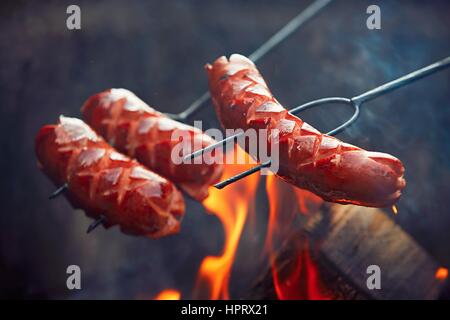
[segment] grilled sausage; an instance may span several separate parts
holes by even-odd
[[[180,141],[173,138],[172,134],[177,129],[179,133],[184,132],[187,141],[182,142],[187,145],[191,144],[192,152],[205,147],[215,142],[212,138],[195,128],[173,120],[156,111],[128,90],[122,89],[110,89],[89,98],[82,107],[83,118],[96,132],[102,136],[120,151],[137,160],[152,170],[176,183],[188,194],[198,200],[202,200],[208,196],[208,187],[219,180],[223,171],[222,164],[214,163],[210,164],[202,163],[185,163],[175,164],[170,157],[174,148]]]
[[[279,168],[277,175],[294,185],[311,191],[327,201],[345,204],[354,204],[373,207],[383,207],[393,205],[398,199],[406,183],[403,178],[404,168],[400,160],[388,154],[367,151],[321,133],[297,117],[291,114],[274,98],[253,62],[243,56],[235,54],[229,58],[220,57],[211,65],[206,65],[212,99],[219,119],[225,129],[279,129]],[[270,136],[267,142],[270,148]]]
[[[40,129],[35,142],[35,149],[39,164],[42,169],[56,185],[62,185],[66,183],[68,187],[66,194],[72,205],[76,208],[84,209],[88,217],[97,218],[103,215],[106,219],[103,224],[106,228],[118,224],[123,232],[136,235],[144,235],[154,238],[158,238],[178,232],[180,227],[180,221],[184,213],[184,201],[181,194],[171,182],[145,168],[137,162],[117,152],[100,137],[87,125],[79,119],[65,117],[61,116],[58,124],[45,126]]]

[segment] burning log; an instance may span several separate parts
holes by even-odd
[[[446,279],[436,279],[436,273],[440,266],[431,256],[391,219],[380,210],[356,207],[336,207],[332,206],[330,214],[329,228],[321,247],[321,254],[349,278],[358,288],[369,296],[376,299],[438,299]],[[376,265],[380,267],[381,273],[381,289],[375,290],[370,290],[366,283],[368,275],[365,271],[369,265]],[[327,231],[322,228],[321,232]]]
[[[321,282],[326,285],[321,287],[321,297],[309,295],[307,291],[313,286],[307,284],[308,281],[307,276],[300,278],[297,284],[298,288],[292,288],[291,291],[296,291],[301,292],[302,296],[298,295],[296,296],[292,295],[284,297],[280,297],[280,290],[277,290],[277,285],[274,281],[274,272],[272,267],[263,271],[262,276],[258,278],[248,295],[248,299],[266,299],[270,300],[279,299],[294,299],[298,298],[309,299],[324,299],[347,300],[359,300],[368,299],[365,295],[347,281],[323,260],[317,257],[311,252],[312,260],[314,263],[315,272],[320,276]],[[299,264],[293,261],[298,251],[309,252],[310,246],[305,243],[301,248],[293,240],[293,236],[284,243],[275,257],[277,265],[277,273],[279,278],[284,279],[289,278],[292,273],[292,265]],[[307,273],[312,270],[306,270]],[[302,233],[303,237],[306,234]],[[311,268],[311,265],[307,267]]]
[[[324,286],[323,294],[335,299],[438,299],[447,279],[441,275],[446,274],[436,261],[390,218],[379,209],[351,206],[332,205],[324,204],[314,213],[305,218],[299,231],[287,237],[283,244],[277,251],[276,256],[278,277],[292,273],[292,265],[295,265],[299,250],[305,250],[309,253]],[[273,267],[265,271],[252,290],[251,298],[266,299],[279,297]],[[366,271],[372,264],[380,267],[381,289],[368,289],[367,279],[372,275]],[[298,247],[299,239],[302,245]]]

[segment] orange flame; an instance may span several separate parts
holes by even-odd
[[[443,281],[447,279],[448,278],[448,274],[449,272],[447,268],[443,267],[439,267],[436,272],[435,274],[435,278],[440,281]]]
[[[281,222],[282,204],[290,200],[286,197],[291,197],[292,193],[296,195],[299,209],[302,214],[306,214],[312,210],[316,209],[324,202],[320,198],[306,191],[294,188],[279,180],[272,175],[267,177],[266,188],[270,206],[269,221],[266,242],[266,248],[269,252],[269,256],[272,267],[272,275],[276,292],[279,299],[283,300],[302,299],[309,299],[318,300],[331,298],[322,293],[321,284],[316,266],[309,253],[310,247],[308,239],[303,235],[299,235],[295,247],[298,252],[297,256],[290,271],[287,275],[281,273],[280,267],[277,262],[274,245],[276,235],[286,233],[279,229],[284,227]],[[295,215],[295,209],[290,213]]]
[[[297,188],[291,188],[294,190],[297,200],[300,212],[304,215],[308,215],[309,212],[315,211],[322,205],[324,201],[319,197],[312,193],[303,189]]]
[[[304,215],[319,208],[323,200],[311,193],[291,186],[278,179],[273,175],[268,175],[266,186],[270,209],[265,248],[269,255],[275,289],[279,299],[330,299],[322,293],[322,287],[316,265],[310,254],[310,245],[308,239],[303,235],[299,235],[296,241],[296,249],[298,253],[294,260],[293,266],[287,275],[281,273],[277,264],[274,246],[275,238],[284,235],[289,228],[298,211]],[[221,190],[210,188],[210,195],[203,203],[204,207],[210,212],[218,217],[223,226],[225,234],[225,243],[221,256],[208,256],[203,259],[199,269],[194,294],[197,299],[203,288],[208,288],[209,299],[229,299],[229,285],[230,275],[243,229],[249,216],[254,217],[252,201],[254,200],[260,175],[254,174],[235,183],[231,186]],[[249,165],[225,165],[224,180],[252,167],[254,164],[248,161],[249,157],[240,147],[235,148],[235,158],[244,157]],[[180,299],[180,292],[170,289],[161,292],[156,298],[157,300]],[[288,220],[284,221],[280,218],[287,215]],[[296,201],[292,201],[293,194]]]
[[[254,197],[259,179],[259,175],[255,174],[232,184],[234,185],[220,190],[213,188],[209,188],[210,195],[203,203],[206,209],[218,217],[223,225],[225,233],[225,243],[223,251],[220,256],[207,256],[202,262],[199,270],[196,290],[198,291],[200,284],[205,283],[209,285],[210,294],[209,299],[229,299],[229,281],[231,268],[233,264],[238,244],[247,218],[249,207],[249,203]],[[227,164],[225,168],[223,179],[227,179],[255,165],[231,165]],[[245,153],[240,147],[235,148],[238,158],[240,153]],[[248,160],[248,154],[240,154]]]
[[[166,289],[162,291],[153,299],[156,300],[180,300],[181,294],[179,291],[172,289]]]

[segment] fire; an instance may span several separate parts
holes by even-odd
[[[300,248],[293,267],[290,274],[283,279],[283,278],[279,273],[275,260],[271,260],[273,264],[272,273],[275,288],[277,295],[280,300],[302,300],[306,299],[311,300],[320,300],[329,299],[329,297],[321,293],[321,286],[319,283],[319,277],[316,266],[310,257],[309,248],[309,240],[305,237],[300,237],[297,246]]]
[[[296,195],[299,209],[301,213],[306,215],[312,208],[317,209],[323,202],[320,198],[304,190],[295,189],[272,175],[267,177],[266,188],[270,206],[269,221],[266,242],[266,248],[269,253],[269,257],[272,267],[272,274],[274,285],[278,298],[282,300],[303,299],[310,299],[317,300],[330,298],[322,293],[322,287],[316,266],[310,255],[310,245],[308,239],[300,233],[294,245],[297,251],[297,255],[294,260],[293,266],[286,273],[286,268],[281,269],[277,262],[277,258],[275,252],[276,235],[282,235],[287,233],[281,229],[288,230],[285,226],[288,221],[293,219],[297,210],[292,210],[288,214],[292,217],[281,217],[286,214],[286,210],[281,205],[286,202],[289,203],[289,198],[294,194]]]
[[[448,277],[448,269],[444,267],[439,267],[436,272],[435,274],[435,278],[441,281],[443,281],[447,279]]]
[[[181,294],[179,291],[172,289],[166,289],[162,291],[153,299],[156,300],[180,300]]]
[[[322,286],[314,259],[310,254],[311,246],[307,237],[300,233],[294,242],[296,255],[292,264],[286,272],[286,268],[281,269],[277,262],[276,255],[276,240],[286,240],[287,231],[291,230],[292,223],[298,216],[299,211],[303,216],[316,210],[323,204],[323,200],[309,192],[295,188],[277,178],[273,175],[268,175],[266,186],[270,209],[268,226],[265,245],[271,267],[275,290],[279,299],[327,299],[331,298],[322,293]],[[197,280],[193,296],[197,298],[204,298],[205,289],[207,289],[209,299],[229,299],[229,283],[232,268],[243,229],[249,218],[254,217],[254,201],[258,183],[260,178],[258,174],[253,174],[223,189],[209,188],[210,195],[203,203],[204,207],[221,221],[224,229],[225,237],[224,246],[222,252],[219,256],[208,256],[203,259],[198,272]],[[226,164],[223,179],[231,177],[254,166],[254,164],[242,165]],[[155,299],[180,299],[180,294],[177,290],[168,289],[160,293]],[[247,161],[249,156],[237,146],[235,152],[235,158],[244,157]]]
[[[297,200],[300,212],[304,215],[308,215],[308,213],[309,213],[316,210],[322,205],[324,201],[319,197],[312,193],[302,189],[296,188],[292,188],[295,193]]]
[[[207,256],[202,262],[199,270],[196,290],[202,285],[206,283],[209,287],[209,299],[229,299],[229,283],[230,273],[243,228],[246,222],[249,211],[249,204],[254,198],[259,179],[259,174],[254,174],[233,184],[233,185],[220,190],[213,188],[209,188],[210,195],[203,203],[206,209],[218,217],[223,225],[225,233],[225,244],[221,256]],[[223,179],[231,177],[245,170],[250,168],[255,165],[226,165]],[[248,159],[248,154],[242,155],[243,151],[237,146],[236,151],[237,156],[241,155]]]

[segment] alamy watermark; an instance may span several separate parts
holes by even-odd
[[[366,285],[369,290],[372,290],[377,289],[377,290],[381,289],[381,268],[377,265],[371,265],[367,267],[366,272],[369,276],[368,276],[366,281]]]
[[[371,5],[367,8],[366,13],[370,15],[369,16],[366,21],[366,25],[369,30],[377,30],[381,29],[381,10],[379,6],[377,5]]]
[[[76,290],[74,289],[80,290],[81,288],[81,268],[77,265],[69,265],[66,270],[66,274],[70,275],[67,278],[66,283],[66,287],[70,290]]]
[[[204,154],[193,159],[185,157],[193,152],[202,148],[202,139],[192,139],[191,132],[184,130],[174,130],[171,137],[172,141],[180,141],[172,148],[171,157],[172,162],[177,165],[184,164],[256,164],[258,160],[261,164],[270,160],[270,166],[262,169],[261,174],[266,175],[270,172],[276,173],[279,168],[279,129],[257,129],[250,128],[245,131],[241,129],[226,129],[225,136],[227,137],[241,133],[237,139],[237,143],[253,157],[248,157],[243,153],[236,153],[233,139],[227,142],[214,150],[205,152]],[[208,135],[217,141],[223,140],[224,136],[221,130],[214,128],[204,130],[204,134]],[[202,132],[202,121],[194,121],[194,127]]]
[[[68,30],[80,30],[81,28],[81,8],[77,5],[69,5],[66,10],[66,13],[69,15],[66,20],[66,25]]]

